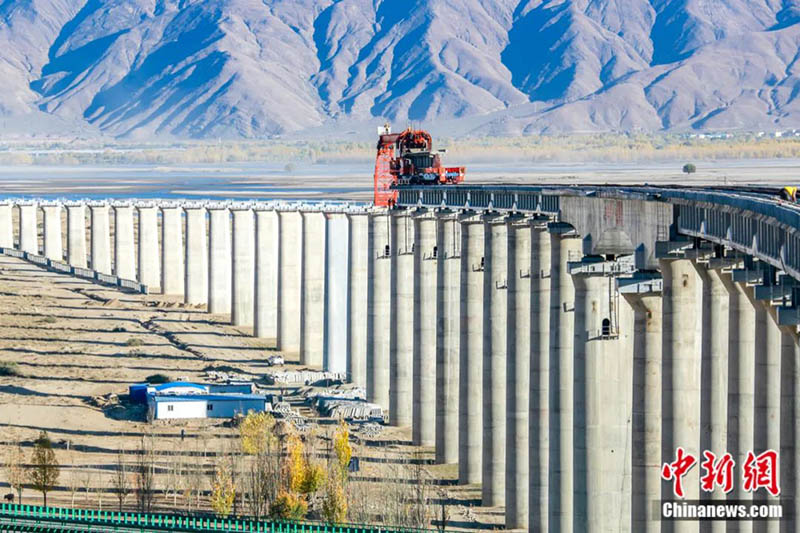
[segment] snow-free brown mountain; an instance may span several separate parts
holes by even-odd
[[[565,0],[0,0],[0,114],[4,124],[70,124],[117,137],[146,138],[154,135],[201,138],[232,137],[261,138],[277,134],[382,121],[431,123],[446,120],[463,132],[494,134],[588,131],[745,130],[800,127],[798,61],[800,46],[800,3],[796,0]]]

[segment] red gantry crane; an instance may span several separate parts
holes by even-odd
[[[433,151],[431,135],[427,131],[408,128],[400,133],[391,133],[389,125],[385,124],[379,131],[374,179],[374,202],[376,206],[387,207],[395,204],[397,197],[396,185],[429,185],[456,184],[464,181],[465,167],[444,167],[441,162],[441,157],[446,150]]]

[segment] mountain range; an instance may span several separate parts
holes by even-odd
[[[449,124],[462,133],[502,135],[599,131],[658,131],[779,129],[800,126],[800,0],[285,0],[0,0],[0,115],[6,128],[44,124],[56,131],[68,127],[118,138],[260,138],[326,128],[334,132],[353,124],[406,123]]]

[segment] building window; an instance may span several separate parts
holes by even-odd
[[[611,325],[610,321],[608,318],[604,319],[603,318],[602,325],[602,333],[601,333],[603,337],[607,337],[611,335]]]
[[[175,406],[172,405],[168,405],[167,407],[167,411],[169,411],[169,412],[173,411],[173,407]]]
[[[212,411],[213,409],[213,404],[209,404],[211,403],[207,404],[207,411]]]

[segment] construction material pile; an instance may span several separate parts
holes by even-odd
[[[312,405],[318,406],[319,400],[324,399],[339,399],[362,400],[366,400],[366,390],[362,387],[352,387],[350,388],[339,388],[319,390],[310,390],[304,393],[306,400]]]
[[[333,418],[357,421],[366,420],[383,421],[383,411],[380,405],[368,402],[358,399],[336,398],[319,398],[317,401],[317,407],[321,415]]]
[[[284,357],[281,355],[273,355],[269,357],[268,357],[266,361],[266,363],[270,366],[277,366],[284,365],[285,363]]]
[[[382,425],[375,423],[366,423],[361,426],[359,431],[362,437],[369,438],[374,438],[380,435],[383,429]]]
[[[343,381],[347,378],[345,373],[328,372],[309,370],[299,370],[295,371],[270,371],[265,374],[265,380],[271,384],[297,384],[312,385],[319,382],[328,381]]]

